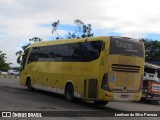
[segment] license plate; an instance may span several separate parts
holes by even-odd
[[[127,98],[129,96],[127,95],[121,95],[121,98]]]

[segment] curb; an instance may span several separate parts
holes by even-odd
[[[0,78],[19,78],[19,76],[11,76],[4,75],[0,76]]]

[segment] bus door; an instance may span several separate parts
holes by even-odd
[[[37,73],[38,69],[37,65],[38,63],[38,53],[37,55],[38,51],[38,49],[39,48],[35,47],[33,48],[32,48],[27,62],[26,71],[25,71],[29,78],[30,76],[31,80],[31,81],[33,85],[35,85],[39,84],[39,80],[37,74],[38,76],[38,71]]]
[[[23,85],[27,84],[26,83],[26,81],[25,81],[27,78],[28,77],[32,78],[31,79],[32,84],[35,84],[35,76],[37,68],[36,67],[36,63],[35,65],[31,59],[32,59],[29,55],[29,59],[28,56],[28,54],[30,50],[29,48],[27,49],[26,49],[22,58],[21,69],[22,72],[19,74],[24,77],[21,77],[21,80],[24,81]],[[28,62],[27,60],[28,58]],[[23,70],[24,69],[26,70]]]
[[[27,76],[25,75],[27,75],[24,69],[26,69],[26,66],[27,62],[26,64],[27,59],[30,49],[26,49],[23,55],[20,55],[17,60],[17,63],[20,63],[20,73],[21,79],[20,80],[20,84],[25,85],[25,83],[24,78],[25,80]]]

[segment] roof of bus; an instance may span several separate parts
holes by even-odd
[[[61,44],[74,43],[79,42],[83,42],[87,40],[88,41],[92,41],[100,39],[98,40],[104,40],[104,38],[110,38],[107,36],[101,36],[99,37],[93,37],[78,39],[62,39],[54,40],[46,41],[36,42],[30,45],[28,48],[32,47],[45,46],[52,45]]]
[[[116,36],[100,36],[98,37],[91,37],[87,38],[75,39],[62,39],[54,40],[46,41],[36,42],[30,45],[28,48],[33,47],[43,46],[54,45],[62,44],[73,43],[81,42],[90,41],[100,40],[109,39],[109,37],[116,38],[120,38],[129,39],[136,40],[136,39],[124,37]]]

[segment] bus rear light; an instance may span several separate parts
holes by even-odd
[[[107,95],[104,96],[108,97],[112,97],[112,95],[105,94]]]
[[[101,88],[107,91],[111,91],[110,90],[108,82],[108,74],[106,72],[103,76]]]

